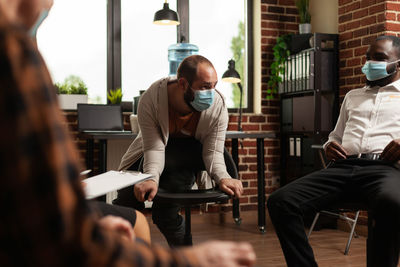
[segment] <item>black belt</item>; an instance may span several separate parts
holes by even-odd
[[[379,153],[362,153],[358,154],[352,155],[347,156],[347,159],[353,159],[358,158],[372,160],[381,160],[381,154]]]

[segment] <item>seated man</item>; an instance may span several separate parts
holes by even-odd
[[[179,66],[177,72],[177,78],[164,78],[155,82],[141,97],[138,109],[138,118],[140,129],[139,135],[132,143],[122,159],[119,169],[137,169],[139,163],[142,156],[144,157],[143,171],[154,175],[154,179],[145,181],[127,189],[118,191],[118,199],[114,202],[120,205],[132,205],[134,198],[140,201],[145,201],[145,195],[150,202],[156,194],[159,186],[174,185],[176,189],[189,189],[194,181],[183,174],[178,173],[161,176],[164,168],[165,156],[165,148],[170,137],[193,137],[202,143],[202,157],[208,174],[219,184],[219,188],[226,193],[240,197],[243,190],[240,180],[232,179],[227,172],[223,155],[226,129],[228,124],[228,113],[223,97],[220,92],[214,89],[217,83],[217,74],[211,62],[201,55],[194,55],[184,59]],[[154,201],[152,211],[153,220],[164,235],[170,245],[177,246],[184,245],[184,220],[178,213],[179,208],[175,205],[166,205]]]
[[[330,162],[329,167],[305,176],[279,189],[270,196],[268,202],[268,209],[282,247],[288,266],[317,266],[313,253],[304,230],[303,219],[303,213],[320,210],[338,201],[348,198],[366,203],[373,213],[375,222],[372,253],[371,257],[373,266],[397,266],[399,253],[400,239],[400,171],[395,167],[400,159],[400,41],[398,37],[390,36],[379,36],[369,48],[366,56],[367,60],[362,69],[368,82],[364,88],[352,90],[345,96],[335,129],[330,133],[328,142],[324,144],[325,153]]]
[[[131,242],[134,236],[130,224],[114,217],[106,217],[100,220],[89,207],[84,195],[79,174],[79,155],[65,127],[65,118],[59,109],[54,87],[44,62],[28,34],[37,20],[46,12],[46,5],[52,0],[0,0],[0,119],[2,127],[0,142],[0,198],[0,266],[188,266],[251,266],[255,260],[255,254],[249,244],[238,244],[231,242],[208,242],[192,248],[181,250],[168,250],[155,246],[150,246],[144,242]]]

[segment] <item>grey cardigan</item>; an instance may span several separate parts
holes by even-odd
[[[154,175],[153,181],[159,182],[159,178],[164,168],[165,160],[165,149],[169,136],[168,105],[168,100],[167,83],[173,78],[163,78],[153,83],[141,97],[138,108],[138,119],[140,130],[138,136],[131,144],[122,159],[118,170],[125,170],[134,163],[144,154],[143,172]],[[202,155],[207,173],[218,183],[223,178],[231,178],[227,172],[223,155],[224,150],[225,136],[228,123],[228,114],[224,99],[220,92],[216,91],[213,103],[211,107],[201,113],[200,118],[195,134],[195,138],[201,142],[203,146]]]

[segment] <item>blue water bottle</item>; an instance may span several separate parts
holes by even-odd
[[[199,49],[197,45],[186,43],[176,43],[178,44],[173,44],[168,47],[168,51],[169,71],[169,75],[172,76],[176,75],[177,68],[184,58],[191,55],[198,54]]]

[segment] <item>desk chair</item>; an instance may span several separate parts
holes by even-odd
[[[217,203],[227,203],[231,197],[225,193],[219,190],[216,185],[213,189],[196,189],[174,192],[166,191],[159,187],[155,200],[165,203],[181,205],[185,211],[185,228],[184,245],[192,245],[191,222],[191,207],[204,203],[208,203],[212,202]],[[193,138],[170,138],[166,147],[165,156],[165,165],[163,173],[185,170],[193,171],[197,173],[206,169],[202,158],[202,144]],[[225,163],[227,171],[232,178],[239,179],[236,165],[227,149],[225,147],[224,154]],[[241,222],[239,211],[239,201],[235,198],[233,205],[233,219],[238,226]],[[139,168],[142,170],[143,158]]]
[[[338,218],[344,220],[350,227],[350,232],[348,240],[345,248],[344,255],[348,255],[353,235],[356,239],[358,236],[355,231],[355,229],[359,215],[361,209],[366,210],[368,209],[365,206],[359,203],[355,202],[342,202],[331,207],[329,211],[325,210],[320,210],[322,211],[317,212],[310,227],[307,237],[309,238],[320,215],[322,214]],[[318,152],[323,168],[327,167],[325,158],[323,154],[323,149],[322,145],[312,145],[312,149],[318,149]],[[355,216],[354,219],[346,214],[349,212],[355,212]]]

